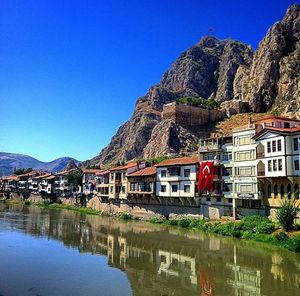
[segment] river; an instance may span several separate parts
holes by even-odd
[[[0,296],[20,296],[97,295],[198,295],[206,296],[226,295],[288,295],[300,295],[300,255],[264,244],[223,237],[142,222],[122,222],[115,218],[101,217],[65,210],[47,210],[34,206],[12,205],[0,203]]]

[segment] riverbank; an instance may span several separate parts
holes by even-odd
[[[152,218],[149,222],[153,224],[167,225],[174,227],[181,228],[208,233],[212,233],[230,237],[266,243],[283,248],[287,249],[294,252],[300,252],[300,224],[296,225],[293,231],[287,232],[282,229],[277,223],[271,221],[267,218],[258,216],[249,216],[237,221],[219,221],[192,219],[187,219],[169,220],[161,218]],[[6,201],[1,202],[16,204],[33,205],[47,209],[64,209],[78,212],[89,215],[105,215],[99,211],[85,207],[79,207],[63,204],[55,204],[43,203],[45,204],[32,203],[21,201]],[[123,220],[136,220],[130,214],[122,213],[116,216]]]
[[[233,237],[241,239],[256,241],[270,244],[296,252],[300,252],[300,225],[296,225],[293,231],[286,232],[276,223],[271,221],[267,218],[258,216],[249,216],[237,221],[220,221],[198,220],[191,220],[187,219],[177,220],[168,220],[153,218],[149,223],[162,224],[210,233],[220,234],[218,235]]]

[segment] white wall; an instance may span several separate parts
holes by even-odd
[[[158,196],[167,197],[194,197],[195,195],[195,186],[197,177],[196,166],[197,165],[186,165],[184,166],[180,166],[180,176],[171,176],[161,177],[161,171],[163,170],[167,171],[168,167],[161,167],[157,168],[157,173],[156,192]],[[184,177],[184,170],[189,168],[190,172],[190,176],[188,177]],[[190,185],[190,192],[184,192],[184,186],[186,185]],[[176,192],[172,192],[172,185],[177,185],[178,187],[178,191]],[[162,184],[166,186],[166,192],[161,192],[161,188]]]

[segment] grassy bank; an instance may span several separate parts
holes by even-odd
[[[267,243],[277,246],[282,247],[295,252],[300,252],[300,226],[296,225],[294,231],[288,232],[283,231],[277,224],[264,217],[256,216],[248,216],[239,221],[226,222],[202,220],[191,220],[187,219],[177,220],[168,220],[157,218],[150,219],[150,222],[156,224],[162,224],[196,230],[209,233],[214,233],[225,236],[229,236],[247,240],[250,240]]]
[[[46,202],[42,203],[32,203],[28,201],[14,200],[3,200],[2,202],[9,204],[29,205],[32,205],[47,209],[65,209],[74,211],[90,215],[99,215],[100,213],[99,211],[89,208],[83,207],[79,207],[70,205],[54,203],[50,203]]]
[[[37,205],[47,209],[65,209],[74,211],[90,215],[98,215],[101,213],[98,211],[90,208],[82,207],[78,207],[70,205],[53,203],[51,204],[46,203],[42,204],[39,204]]]

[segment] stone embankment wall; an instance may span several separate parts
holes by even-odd
[[[223,110],[219,110],[211,109],[211,110],[199,107],[195,107],[183,104],[179,104],[175,102],[163,105],[162,119],[172,119],[177,123],[184,126],[202,126],[212,122],[219,121],[225,118],[225,113]]]
[[[99,197],[95,196],[87,202],[87,207],[97,210],[104,214],[117,216],[123,213],[128,213],[133,217],[137,217],[145,220],[149,220],[155,217],[166,217],[171,220],[174,219],[181,219],[185,218],[194,219],[201,219],[205,218],[216,219],[220,219],[225,217],[229,218],[232,210],[230,206],[214,206],[212,205],[208,206],[204,205],[200,206],[183,206],[171,205],[155,204],[151,204],[121,203],[114,203],[110,202],[106,203],[101,202]]]

